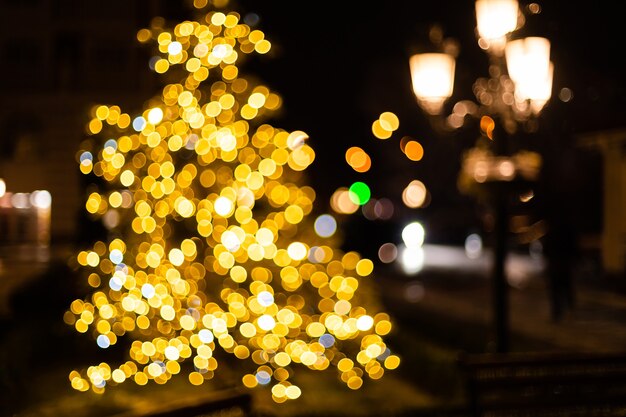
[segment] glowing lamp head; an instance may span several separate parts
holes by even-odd
[[[495,48],[495,52],[501,52],[501,49],[505,42],[506,35],[517,28],[519,8],[517,0],[477,0],[475,4],[475,8],[478,33],[486,48]]]
[[[452,95],[453,89],[455,65],[455,60],[453,56],[445,53],[420,53],[412,56],[409,61],[413,90],[420,106],[428,113],[432,115],[441,113],[445,101]]]
[[[553,72],[553,65],[550,59],[550,43],[548,39],[540,37],[526,37],[528,38],[519,39],[508,42],[505,49],[505,54],[508,72],[510,77],[515,84],[515,93],[516,99],[521,101],[528,100],[531,102],[531,107],[535,113],[538,113],[551,96]]]

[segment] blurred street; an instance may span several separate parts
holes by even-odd
[[[581,257],[573,267],[574,308],[566,312],[560,321],[551,321],[549,284],[546,275],[544,258],[511,252],[507,257],[506,272],[509,285],[508,292],[512,351],[539,350],[550,350],[601,352],[626,351],[626,296],[620,277],[606,277],[597,272],[592,259]],[[493,293],[490,278],[491,261],[488,253],[476,259],[469,259],[462,248],[432,245],[424,245],[424,268],[411,276],[392,270],[384,272],[384,294],[388,307],[393,309],[397,320],[426,324],[429,317],[436,322],[465,330],[463,334],[455,334],[448,326],[440,331],[431,328],[442,337],[457,340],[458,348],[482,351],[490,350]],[[477,333],[469,332],[470,327]]]
[[[492,294],[489,276],[489,253],[471,260],[460,247],[425,245],[422,269],[407,275],[397,264],[379,265],[374,280],[386,310],[397,324],[389,339],[390,346],[402,359],[401,367],[377,381],[366,381],[362,389],[353,392],[337,381],[335,374],[298,371],[293,380],[302,387],[303,396],[298,400],[278,405],[271,401],[267,390],[259,389],[251,390],[254,414],[261,416],[335,415],[340,416],[410,415],[461,415],[466,406],[464,382],[458,368],[458,354],[462,352],[480,353],[492,350]],[[142,416],[173,401],[192,403],[210,398],[211,390],[234,387],[239,383],[234,372],[220,368],[210,386],[192,387],[182,377],[163,386],[138,387],[133,384],[125,384],[107,391],[104,395],[77,392],[71,389],[67,375],[71,370],[102,359],[103,351],[63,322],[62,317],[66,307],[82,290],[68,263],[72,248],[52,246],[46,256],[36,257],[3,252],[0,288],[2,307],[0,358],[2,416],[61,416],[84,417]],[[542,260],[525,255],[510,254],[507,265],[509,281],[511,352],[626,352],[626,294],[611,279],[594,274],[593,262],[581,259],[574,276],[575,307],[556,322],[551,319],[549,300]]]

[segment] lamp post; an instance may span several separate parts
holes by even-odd
[[[525,23],[517,0],[476,0],[475,5],[478,45],[489,54],[489,78],[477,78],[473,88],[478,103],[462,101],[445,120],[453,128],[462,126],[465,115],[470,114],[480,119],[481,129],[489,139],[491,149],[476,148],[467,154],[463,162],[463,173],[488,191],[494,213],[492,282],[493,290],[493,327],[496,351],[505,352],[509,350],[508,286],[505,271],[508,236],[508,198],[514,185],[535,180],[538,174],[541,159],[529,151],[510,155],[510,140],[516,138],[521,124],[535,119],[551,96],[553,66],[550,60],[550,43],[546,38],[534,37],[514,39],[514,34]],[[441,118],[446,103],[453,93],[455,58],[448,50],[412,55],[409,61],[413,89],[420,107],[432,118]]]

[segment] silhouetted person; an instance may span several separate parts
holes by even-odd
[[[547,265],[546,271],[547,275],[551,308],[551,317],[553,321],[560,321],[565,313],[574,308],[575,300],[573,282],[573,265],[578,256],[578,252],[577,237],[573,225],[568,222],[564,213],[556,213],[548,219],[548,229],[544,239],[544,253],[546,257]]]
[[[578,243],[578,234],[586,217],[580,215],[585,198],[581,198],[581,189],[586,173],[580,168],[589,157],[574,145],[574,139],[567,126],[555,124],[554,129],[537,138],[542,148],[542,163],[541,174],[537,189],[539,217],[543,218],[547,224],[546,233],[542,240],[546,262],[546,276],[551,304],[551,318],[555,321],[562,319],[564,314],[573,308],[575,300],[573,278],[574,267],[581,253]]]

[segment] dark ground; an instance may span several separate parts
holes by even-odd
[[[466,402],[463,379],[456,362],[461,352],[478,353],[493,350],[491,326],[491,288],[488,275],[469,268],[453,269],[427,265],[423,271],[413,276],[404,275],[394,268],[379,267],[376,282],[386,309],[397,325],[387,342],[402,357],[401,367],[377,381],[367,381],[361,390],[351,391],[338,382],[334,373],[297,373],[294,380],[303,388],[303,396],[298,400],[280,405],[273,404],[266,390],[253,390],[253,411],[260,416],[284,416],[325,415],[348,416],[399,415],[435,415],[432,410],[448,410],[449,415],[464,409]],[[192,387],[182,377],[163,386],[138,387],[133,384],[124,384],[101,395],[77,392],[71,389],[67,375],[73,369],[106,359],[89,338],[76,332],[62,321],[62,314],[74,298],[81,296],[81,285],[65,261],[72,249],[53,247],[48,262],[22,256],[22,261],[3,252],[0,294],[3,312],[0,328],[0,416],[107,417],[142,413],[155,408],[161,408],[174,401],[192,402],[209,398],[212,390],[236,386],[238,379],[225,366],[210,386]],[[575,276],[576,305],[559,322],[552,321],[544,276],[530,276],[510,287],[511,352],[626,352],[626,293],[618,287],[619,280],[601,276],[588,264],[580,263]]]

